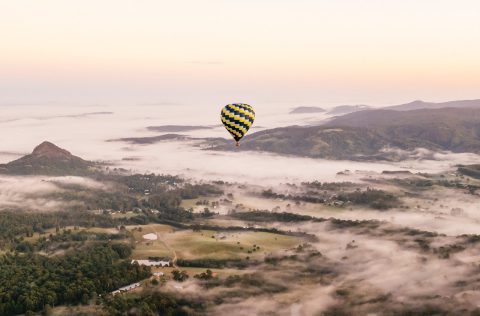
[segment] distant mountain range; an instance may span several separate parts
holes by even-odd
[[[128,137],[124,138],[114,139],[107,140],[107,142],[124,142],[132,144],[137,144],[141,145],[152,144],[163,141],[180,140],[190,139],[189,138],[189,137],[183,135],[171,133],[160,135],[156,136],[136,137]]]
[[[25,175],[86,175],[92,172],[95,164],[94,163],[73,155],[68,151],[57,146],[50,142],[46,141],[35,147],[32,153],[10,162],[6,164],[0,164],[0,173],[6,174]]]
[[[111,140],[127,142],[133,144],[151,144],[163,141],[193,140],[202,142],[200,146],[207,150],[249,150],[316,158],[358,160],[392,160],[396,161],[408,158],[409,153],[418,148],[426,148],[433,152],[443,151],[480,153],[480,100],[463,100],[437,103],[419,101],[377,109],[373,109],[365,105],[339,106],[327,113],[336,115],[327,122],[314,126],[291,126],[265,130],[249,134],[242,140],[239,148],[234,147],[231,140],[222,138],[197,138],[176,134],[171,134],[143,137],[134,137]],[[318,113],[324,109],[316,107],[297,107],[290,113]],[[162,126],[149,129],[155,131],[165,131],[178,130],[179,126]],[[189,130],[198,126],[180,126],[181,130]]]
[[[398,111],[406,111],[422,109],[430,109],[453,108],[480,108],[480,99],[475,99],[473,100],[463,100],[443,102],[438,103],[432,102],[426,102],[419,100],[414,101],[409,103],[379,108],[375,109],[393,110]],[[326,113],[330,115],[338,116],[360,111],[369,110],[376,110],[372,107],[367,105],[342,105],[334,107]]]
[[[159,126],[150,126],[146,129],[150,131],[161,132],[176,133],[180,132],[184,132],[203,129],[211,129],[215,127],[209,126],[200,126],[180,125],[163,125]]]
[[[474,103],[460,101],[455,108],[443,108],[411,110],[388,110],[384,109],[359,111],[334,118],[324,125],[307,127],[293,126],[262,131],[247,136],[241,143],[240,150],[257,150],[292,155],[319,158],[364,160],[371,159],[395,160],[400,158],[394,151],[384,151],[389,148],[396,148],[404,150],[412,150],[419,147],[434,150],[446,150],[456,152],[469,152],[480,153],[480,107],[475,109]],[[217,142],[213,149],[231,150],[230,141],[224,144]]]
[[[311,107],[304,106],[300,106],[295,108],[290,111],[290,114],[300,114],[317,113],[321,113],[325,112],[325,109],[318,107],[311,106]]]
[[[430,102],[426,102],[419,100],[415,101],[405,104],[393,106],[384,107],[383,109],[393,110],[400,111],[406,111],[422,109],[430,109],[453,108],[480,108],[480,98],[475,100],[467,100],[451,101],[438,103]]]
[[[334,115],[342,115],[358,111],[367,110],[371,108],[370,106],[366,105],[340,105],[342,106],[337,106],[327,112],[327,114]]]

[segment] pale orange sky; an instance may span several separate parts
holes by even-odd
[[[169,1],[81,0],[26,0],[0,1],[0,104],[45,102],[98,103],[211,102],[245,101],[327,105],[346,103],[394,104],[419,99],[437,101],[453,99],[480,98],[480,2],[476,0],[269,0],[183,0]]]

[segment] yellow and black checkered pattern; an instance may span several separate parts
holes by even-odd
[[[221,120],[223,124],[227,130],[233,137],[237,142],[244,136],[252,125],[254,121],[255,117],[255,113],[253,109],[250,105],[246,104],[238,103],[226,105],[221,111]]]

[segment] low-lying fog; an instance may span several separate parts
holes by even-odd
[[[287,182],[317,181],[324,182],[362,181],[362,179],[379,178],[382,170],[406,170],[431,173],[453,170],[456,164],[477,163],[479,156],[470,154],[432,153],[422,149],[412,153],[413,159],[397,163],[374,163],[327,160],[281,156],[267,153],[247,152],[222,152],[202,150],[194,141],[170,141],[147,145],[133,145],[122,142],[107,142],[107,140],[129,137],[155,136],[162,133],[147,130],[147,126],[174,125],[199,125],[213,128],[180,133],[196,137],[230,137],[219,124],[218,107],[212,107],[205,111],[199,108],[183,106],[141,106],[133,108],[100,106],[82,107],[47,107],[24,106],[20,107],[1,107],[2,145],[0,152],[0,162],[7,162],[27,153],[44,140],[48,140],[85,159],[110,161],[118,166],[140,172],[150,172],[181,175],[200,180],[223,180],[256,185],[254,190],[251,186],[232,186],[234,201],[252,208],[273,210],[278,205],[281,210],[320,217],[362,220],[378,219],[397,229],[407,227],[446,234],[435,239],[431,244],[442,242],[442,237],[454,244],[457,235],[477,233],[480,229],[480,216],[477,205],[477,197],[451,188],[439,188],[423,191],[420,197],[402,197],[402,203],[410,208],[394,208],[387,211],[377,211],[359,206],[334,209],[321,206],[285,206],[294,202],[260,198],[258,191],[270,188],[281,190]],[[272,296],[263,294],[241,301],[219,305],[214,312],[218,314],[246,315],[256,312],[267,312],[282,310],[284,315],[310,315],[336,303],[335,290],[346,287],[356,295],[374,298],[383,294],[390,304],[417,301],[423,303],[424,297],[438,295],[452,298],[463,293],[454,285],[470,276],[473,268],[469,263],[478,261],[478,250],[473,246],[447,260],[440,259],[433,252],[425,253],[401,243],[407,238],[399,232],[378,236],[347,229],[332,230],[327,223],[271,224],[286,230],[301,230],[316,235],[319,240],[313,244],[323,255],[315,269],[320,271],[323,264],[333,267],[339,275],[327,285],[315,284],[297,284],[296,268],[266,270],[268,278],[291,288],[289,294]],[[105,188],[105,184],[79,177],[24,177],[0,176],[0,209],[21,207],[37,210],[53,210],[68,206],[65,202],[53,200],[48,196],[62,190],[62,183],[97,189]],[[288,114],[289,108],[278,109],[258,107],[256,125],[265,128],[308,123],[326,118],[326,114],[296,115]],[[378,184],[365,181],[359,187],[376,186],[388,190],[388,184]],[[336,173],[350,169],[347,176]],[[455,208],[462,208],[461,212],[451,212]],[[356,246],[349,247],[353,239]]]
[[[375,163],[340,161],[280,156],[275,154],[255,152],[222,152],[203,150],[195,145],[195,141],[168,141],[145,145],[133,145],[122,142],[107,142],[107,140],[128,137],[138,137],[158,135],[163,133],[147,130],[147,126],[178,125],[209,126],[213,128],[190,131],[181,134],[197,137],[230,137],[219,123],[219,107],[173,106],[151,106],[134,107],[114,106],[79,106],[75,107],[45,106],[4,106],[0,108],[2,112],[2,147],[0,153],[0,162],[7,162],[29,152],[42,141],[48,140],[85,159],[110,161],[119,166],[139,172],[150,172],[182,175],[188,178],[231,181],[272,186],[288,182],[317,181],[357,181],[368,176],[369,171],[374,176],[384,170],[409,170],[413,172],[435,172],[448,170],[458,163],[476,163],[479,156],[472,154],[432,153],[425,150],[418,150],[410,155],[415,159],[396,163]],[[349,219],[380,219],[402,225],[451,234],[478,232],[480,218],[477,214],[476,203],[470,196],[459,197],[457,193],[443,193],[436,197],[441,201],[433,205],[427,205],[423,202],[410,201],[412,208],[407,212],[378,212],[367,210],[360,212],[338,212],[334,216]],[[14,180],[3,176],[0,180],[0,198],[3,206],[16,205],[30,205],[33,209],[42,208],[53,209],[58,206],[52,201],[42,200],[41,192],[56,189],[55,185],[39,178]],[[300,124],[327,118],[327,114],[289,114],[290,107],[279,108],[258,106],[255,125],[264,128]],[[451,216],[450,209],[460,206],[466,210],[462,216]],[[353,174],[348,177],[336,174],[347,169]],[[315,214],[319,216],[332,215],[327,212]]]
[[[48,140],[82,158],[92,160],[107,160],[125,168],[141,172],[148,171],[162,173],[181,174],[187,177],[272,184],[282,182],[291,182],[317,180],[322,181],[332,181],[336,179],[337,172],[345,170],[376,171],[406,169],[413,171],[434,172],[447,169],[458,163],[471,163],[477,161],[478,156],[467,154],[432,154],[422,151],[415,153],[412,160],[396,163],[369,163],[288,157],[264,153],[249,152],[234,153],[213,152],[196,147],[194,141],[167,141],[146,145],[134,145],[122,142],[107,142],[107,140],[129,137],[142,137],[166,134],[145,129],[149,126],[174,125],[183,125],[206,126],[212,128],[183,132],[179,134],[201,138],[208,137],[230,137],[220,124],[219,113],[221,106],[149,105],[131,107],[94,105],[96,106],[2,106],[0,110],[2,114],[2,147],[0,151],[0,162],[7,162],[27,153],[44,140]],[[260,129],[292,125],[304,125],[327,118],[325,113],[305,114],[288,114],[292,107],[260,106],[256,106],[256,121],[250,133]]]
[[[16,209],[42,211],[56,211],[61,209],[78,203],[78,201],[61,201],[51,197],[52,194],[64,191],[59,185],[64,184],[73,185],[100,190],[107,186],[92,179],[73,176],[57,177],[35,176],[6,176],[0,175],[0,210],[7,209]]]

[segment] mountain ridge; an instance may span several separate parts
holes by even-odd
[[[421,100],[417,100],[404,104],[384,107],[382,108],[385,109],[400,111],[406,111],[422,109],[430,109],[453,108],[480,108],[480,99],[473,99],[469,100],[458,100],[442,102],[426,102]]]
[[[317,113],[321,113],[326,112],[326,110],[322,108],[314,106],[300,106],[292,109],[289,113],[292,114],[302,114]]]
[[[405,151],[412,151],[418,148],[424,148],[434,151],[443,151],[480,153],[480,108],[441,108],[439,109],[423,109],[408,111],[397,111],[389,109],[367,110],[352,113],[337,117],[322,125],[305,127],[293,126],[271,129],[254,133],[248,136],[243,140],[239,150],[250,150],[271,152],[281,154],[318,158],[362,160],[397,160],[404,156],[390,149],[399,149]],[[213,149],[226,150],[231,150],[231,144],[218,142],[213,145]]]

